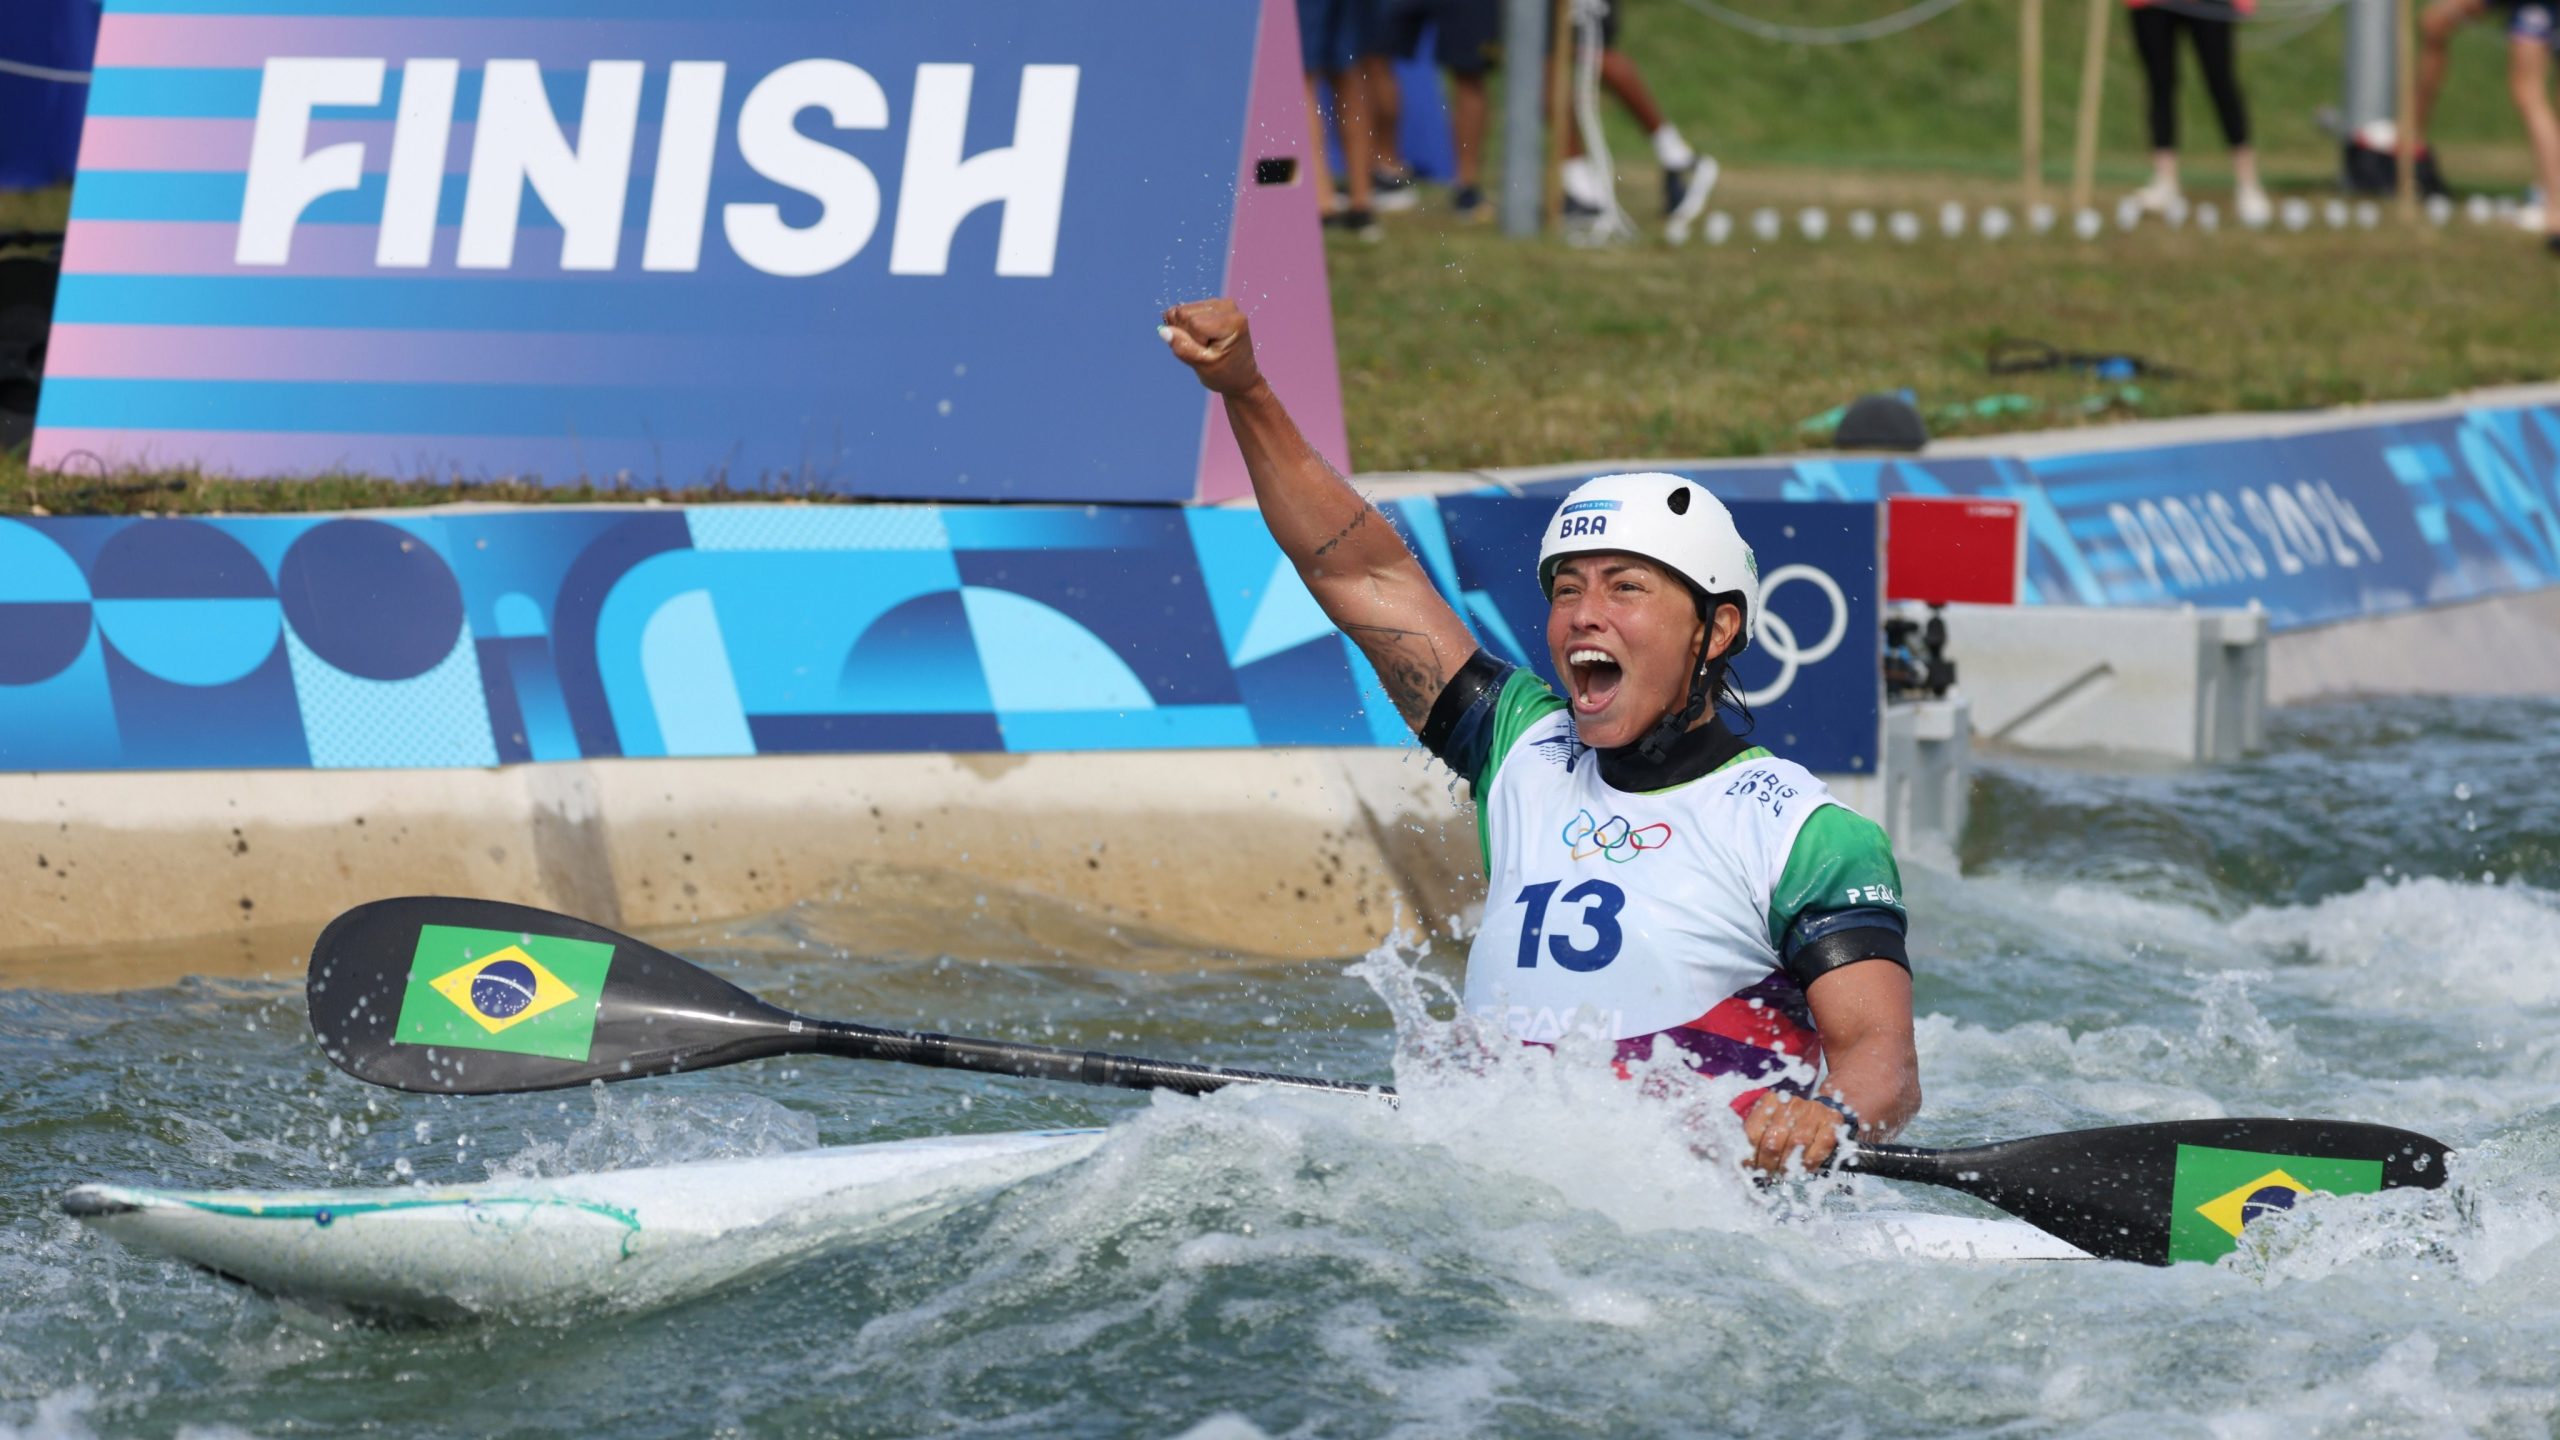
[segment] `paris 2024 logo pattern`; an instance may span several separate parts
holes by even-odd
[[[0,768],[24,770],[474,766],[587,758],[883,751],[971,751],[1407,745],[1411,738],[1363,659],[1329,624],[1251,512],[1206,507],[742,506],[293,517],[0,519]],[[1460,600],[1496,654],[1545,669],[1529,556],[1453,549],[1442,505],[1516,507],[1533,533],[1547,502],[1500,498],[1398,502],[1393,513],[1451,594],[1516,577],[1501,607]],[[1873,710],[1838,717],[1845,755],[1872,751]]]

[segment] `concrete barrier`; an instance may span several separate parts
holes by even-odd
[[[2261,613],[2249,610],[2133,609],[1954,605],[1945,608],[1950,652],[1959,666],[1960,690],[1971,703],[1973,732],[1988,744],[2024,750],[2149,755],[2190,763],[2227,762],[2263,745],[2268,684],[2268,631]]]
[[[0,776],[0,951],[0,977],[62,990],[195,973],[260,974],[297,972],[318,927],[347,905],[390,894],[454,893],[531,903],[641,930],[771,911],[811,898],[884,898],[880,952],[940,954],[972,912],[1012,909],[1024,934],[1115,933],[1135,951],[1174,946],[1183,957],[1299,958],[1360,954],[1396,925],[1446,932],[1483,894],[1472,820],[1449,773],[1416,750],[1278,749],[1245,755],[1207,751],[1020,755],[890,755],[586,762],[473,770],[38,774]],[[198,936],[185,950],[96,970],[98,953]]]

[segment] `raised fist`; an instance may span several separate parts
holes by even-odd
[[[1175,357],[1190,365],[1206,388],[1224,395],[1243,395],[1262,383],[1245,315],[1231,299],[1217,298],[1184,303],[1165,310],[1160,330]]]

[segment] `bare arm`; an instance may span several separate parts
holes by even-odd
[[[1860,1140],[1891,1140],[1920,1108],[1921,1092],[1913,1029],[1911,975],[1899,964],[1877,958],[1840,967],[1816,979],[1806,992],[1825,1051],[1826,1074],[1820,1091],[1846,1104],[1860,1118]],[[1745,1124],[1753,1148],[1753,1164],[1773,1173],[1782,1169],[1789,1154],[1800,1150],[1808,1171],[1826,1162],[1835,1147],[1842,1117],[1812,1100],[1772,1093],[1756,1104]]]
[[[1162,317],[1171,350],[1223,399],[1266,525],[1324,612],[1367,656],[1407,724],[1418,730],[1449,680],[1478,647],[1466,625],[1433,588],[1421,566],[1379,511],[1354,489],[1304,437],[1255,363],[1247,320],[1232,300],[1214,299],[1174,306]]]

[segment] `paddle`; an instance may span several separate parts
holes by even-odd
[[[1249,1083],[1393,1098],[1388,1087],[826,1021],[786,1012],[669,953],[592,923],[534,908],[470,899],[423,897],[368,902],[336,918],[315,943],[308,985],[310,1021],[330,1060],[358,1079],[398,1089],[466,1095],[533,1091],[715,1067],[769,1055],[816,1053],[1128,1088],[1198,1093]],[[2048,1135],[1950,1151],[1869,1143],[1842,1163],[1851,1172],[1942,1186],[1975,1196],[2099,1257],[2158,1264],[2227,1254],[2246,1222],[2311,1192],[2350,1193],[2444,1184],[2447,1146],[2412,1132],[2349,1121],[2230,1119],[2155,1123]]]
[[[314,945],[307,986],[311,1024],[330,1060],[358,1079],[402,1090],[463,1094],[526,1092],[703,1069],[781,1054],[823,1054],[1110,1086],[1200,1094],[1239,1082],[1365,1094],[1389,1094],[1377,1086],[819,1020],[785,1011],[665,951],[589,922],[529,907],[473,899],[414,897],[364,903],[332,920]]]

